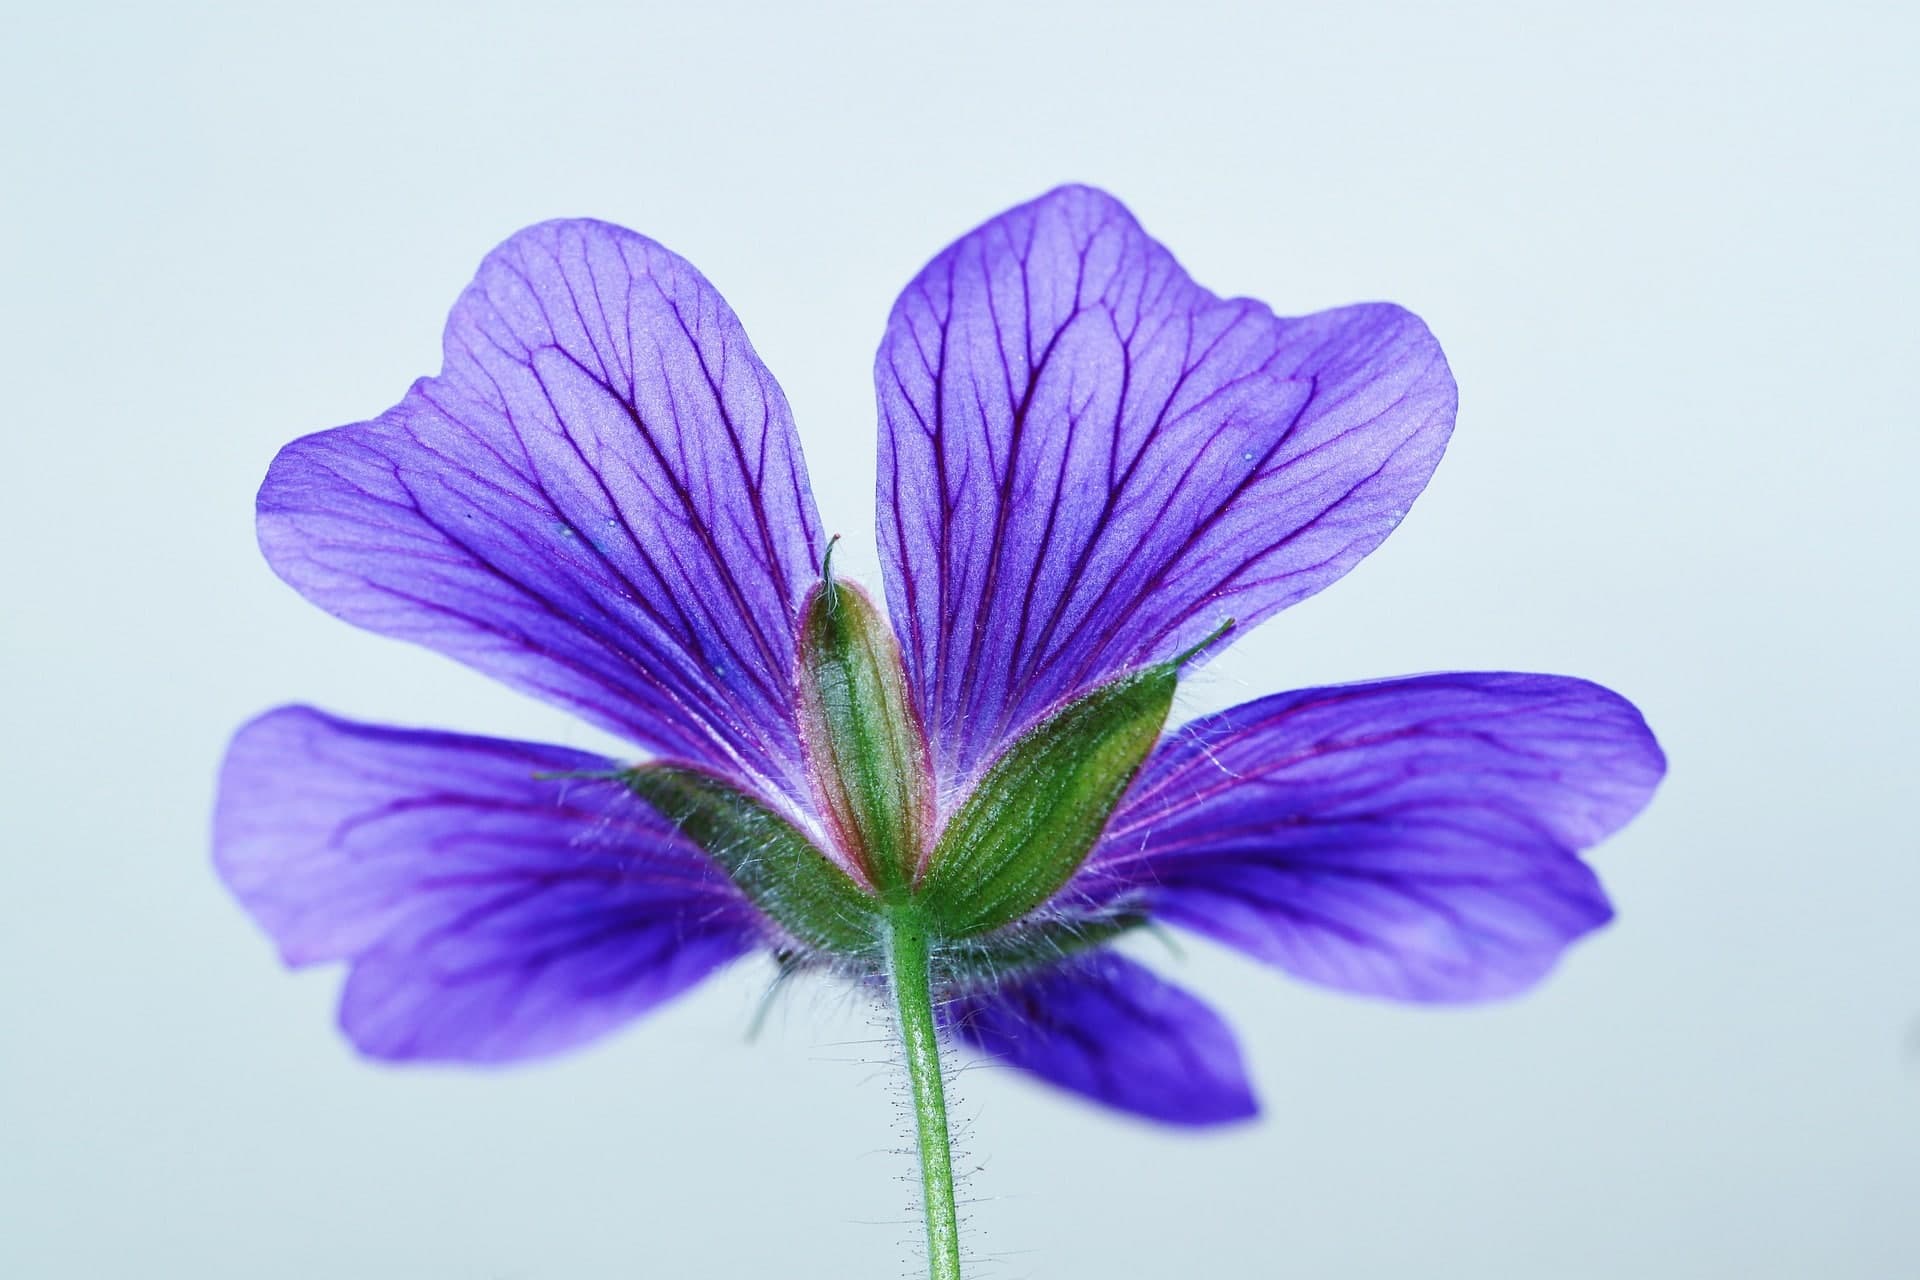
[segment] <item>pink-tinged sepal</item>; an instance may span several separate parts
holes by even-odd
[[[862,590],[831,576],[830,559],[822,582],[807,595],[801,614],[797,686],[799,721],[814,796],[823,818],[842,850],[881,892],[904,891],[918,876],[930,845],[934,816],[934,796],[927,744],[907,686],[899,646],[886,619]]]

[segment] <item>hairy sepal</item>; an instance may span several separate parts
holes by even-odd
[[[870,957],[880,945],[878,901],[820,851],[796,827],[758,801],[726,783],[696,769],[670,765],[644,765],[623,772],[622,780],[717,862],[752,903],[797,942],[806,947],[844,957]]]
[[[936,977],[950,993],[985,990],[1059,965],[1105,945],[1147,923],[1146,916],[1132,912],[1105,912],[1091,915],[1045,915],[984,935],[947,942],[938,953]]]
[[[902,889],[918,874],[933,814],[931,774],[926,740],[909,700],[899,646],[885,618],[862,591],[828,577],[809,595],[802,612],[798,686],[802,734],[814,793],[837,840],[882,893]]]
[[[1176,685],[1178,662],[1165,662],[1120,678],[1071,703],[1016,740],[992,764],[946,826],[918,895],[933,927],[947,939],[968,939],[1015,924],[1046,903],[1082,863],[1165,724]]]

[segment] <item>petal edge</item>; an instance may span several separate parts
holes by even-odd
[[[803,779],[790,707],[794,617],[818,560],[818,524],[787,402],[723,299],[693,267],[649,239],[608,224],[584,220],[537,224],[492,251],[448,317],[443,373],[416,383],[399,405],[377,418],[295,440],[274,459],[258,498],[260,546],[278,574],[318,605],[357,625],[429,646],[647,747],[784,788]]]
[[[1620,827],[1646,804],[1664,770],[1664,756],[1635,707],[1599,685],[1561,677],[1459,673],[1307,690],[1265,698],[1195,722],[1162,743],[1070,892],[1102,900],[1130,898],[1152,914],[1215,938],[1310,981],[1360,993],[1416,1001],[1466,1001],[1513,995],[1543,977],[1569,944],[1612,919],[1600,882],[1576,854]]]
[[[1220,299],[1195,283],[1116,199],[1086,187],[1066,187],[1010,211],[961,238],[919,273],[895,306],[875,366],[882,427],[878,523],[891,605],[945,783],[960,788],[998,744],[1046,711],[1127,670],[1173,655],[1233,616],[1244,629],[1336,580],[1388,534],[1426,483],[1451,431],[1456,392],[1441,349],[1416,316],[1383,303],[1282,320],[1251,299]]]
[[[947,1025],[963,1041],[994,1058],[1103,1105],[1160,1123],[1193,1127],[1221,1125],[1251,1119],[1259,1110],[1233,1033],[1215,1011],[1194,996],[1111,950],[1105,950],[990,990],[958,996],[943,1011]]]
[[[614,763],[559,747],[353,723],[301,706],[260,716],[237,733],[222,772],[214,826],[215,864],[222,878],[293,966],[343,961],[352,968],[342,1002],[341,1023],[360,1050],[376,1057],[486,1062],[549,1054],[607,1032],[675,995],[758,944],[759,920],[716,867],[619,783],[542,775],[604,771]]]

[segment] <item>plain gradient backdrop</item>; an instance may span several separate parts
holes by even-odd
[[[1195,1138],[1115,1119],[993,1069],[958,1075],[979,1277],[1899,1277],[1920,1275],[1920,869],[1916,585],[1916,14],[1911,4],[1703,5],[712,4],[8,5],[0,67],[4,289],[0,640],[0,1276],[209,1280],[625,1280],[672,1276],[911,1276],[917,1245],[896,1071],[883,1024],[845,992],[799,989],[745,1042],[769,970],[747,963],[629,1032],[563,1061],[499,1073],[383,1068],[357,1061],[331,1027],[336,973],[289,976],[211,874],[205,838],[215,769],[230,730],[268,705],[307,700],[349,715],[601,747],[597,734],[441,658],[336,623],[275,581],[252,545],[252,492],[281,442],[379,411],[436,364],[441,318],[487,248],[526,222],[584,213],[636,227],[692,259],[730,299],[795,406],[823,513],[852,571],[874,583],[872,353],[892,297],[929,255],[976,222],[1066,179],[1110,187],[1203,283],[1293,312],[1384,297],[1420,311],[1447,347],[1462,391],[1455,444],[1402,529],[1344,581],[1243,639],[1182,696],[1189,713],[1303,684],[1452,668],[1532,669],[1598,678],[1639,701],[1672,754],[1670,779],[1645,817],[1596,855],[1621,917],[1519,1002],[1447,1012],[1326,995],[1197,942],[1165,970],[1217,1001],[1241,1031],[1267,1111],[1258,1125]]]

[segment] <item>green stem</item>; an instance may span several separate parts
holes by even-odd
[[[925,927],[913,907],[900,907],[890,912],[886,946],[889,981],[912,1090],[920,1163],[930,1280],[962,1280],[947,1111],[930,982],[930,955]]]

